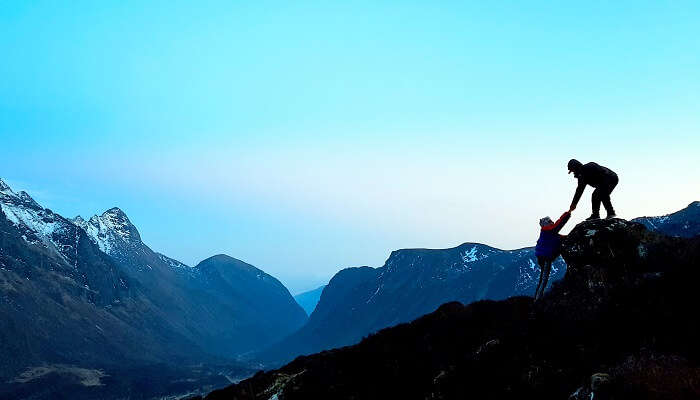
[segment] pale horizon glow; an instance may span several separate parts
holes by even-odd
[[[508,250],[535,244],[538,219],[546,215],[556,218],[568,208],[576,184],[565,168],[569,158],[600,162],[621,175],[612,201],[622,218],[668,214],[700,198],[700,14],[698,3],[648,4],[621,2],[573,7],[524,2],[502,7],[466,3],[382,5],[367,1],[348,4],[262,2],[242,4],[214,1],[192,3],[76,2],[64,7],[51,2],[9,2],[0,12],[0,75],[0,177],[61,215],[90,217],[116,205],[124,210],[152,249],[192,265],[214,254],[227,253],[278,277],[294,293],[316,288],[341,268],[365,265],[380,267],[392,250],[411,247],[444,248],[475,241]],[[567,231],[590,213],[590,187],[582,198]]]

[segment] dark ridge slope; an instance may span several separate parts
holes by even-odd
[[[279,280],[252,265],[226,255],[216,255],[199,263],[195,268],[201,274],[200,279],[203,289],[193,292],[201,298],[198,302],[208,304],[208,308],[217,310],[215,323],[210,322],[203,326],[204,335],[212,345],[204,347],[212,351],[223,348],[232,353],[271,343],[283,336],[297,330],[306,320],[306,314]]]
[[[206,399],[377,399],[381,398],[428,399],[498,398],[511,399],[611,399],[700,399],[700,322],[696,314],[700,301],[695,294],[700,274],[700,238],[686,239],[674,238],[648,231],[640,224],[619,220],[579,223],[565,242],[564,256],[568,265],[566,276],[536,305],[527,297],[515,297],[501,301],[482,301],[466,306],[456,303],[445,304],[436,311],[412,322],[383,330],[356,345],[298,358],[278,370],[260,372],[250,379],[208,395]]]

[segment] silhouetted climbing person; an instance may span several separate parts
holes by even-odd
[[[574,177],[578,179],[578,185],[569,210],[571,212],[575,209],[579,200],[587,184],[595,188],[592,194],[592,215],[586,219],[588,220],[600,218],[600,206],[602,201],[607,213],[606,218],[614,218],[616,215],[610,200],[610,195],[618,183],[618,177],[615,172],[594,162],[590,162],[583,165],[576,159],[571,159],[568,163],[568,167],[569,173],[574,172]]]
[[[539,282],[534,295],[536,301],[541,298],[547,285],[553,261],[561,254],[561,239],[565,236],[558,234],[571,217],[571,213],[568,211],[563,213],[561,217],[554,223],[549,216],[540,219],[539,223],[541,228],[540,235],[535,248],[535,253],[541,272]]]

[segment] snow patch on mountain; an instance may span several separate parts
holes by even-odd
[[[51,239],[54,233],[62,227],[63,221],[57,218],[52,212],[41,209],[37,210],[15,205],[0,203],[0,206],[7,218],[21,230],[28,231],[34,234],[35,240],[25,237],[28,242],[36,243],[38,240],[46,243],[50,242],[54,244]]]
[[[477,246],[473,246],[469,251],[465,251],[464,254],[461,254],[462,258],[465,263],[469,263],[478,261],[483,259],[488,258],[488,254],[482,253],[484,252],[480,253],[479,254]]]
[[[0,180],[0,200],[5,200],[18,197],[16,193],[1,179]]]
[[[54,250],[71,264],[75,262],[80,230],[84,231],[92,242],[96,244],[101,251],[111,256],[116,257],[128,256],[134,252],[143,252],[143,246],[138,231],[123,211],[116,207],[106,211],[101,215],[95,215],[87,221],[78,216],[73,219],[67,219],[42,207],[37,203],[25,192],[21,191],[16,193],[4,181],[0,180],[0,207],[8,220],[17,226],[26,242],[36,245],[41,245]],[[185,270],[191,268],[175,260],[162,258],[171,268]],[[151,269],[151,265],[143,265],[144,268]]]
[[[28,207],[38,209],[42,208],[29,194],[23,191],[16,193],[6,183],[0,179],[0,202],[2,203]]]
[[[650,230],[662,233],[667,235],[681,237],[692,237],[700,234],[700,202],[694,201],[685,208],[676,212],[667,215],[659,216],[642,217],[633,219],[632,221],[640,223],[646,226]]]
[[[377,288],[375,292],[374,292],[366,302],[366,304],[370,303],[380,292],[384,285],[382,282]]]
[[[15,225],[21,233],[21,237],[28,243],[35,245],[40,245],[53,250],[67,261],[74,260],[78,239],[75,235],[73,225],[67,220],[48,209],[44,209],[24,191],[15,193],[4,181],[0,180],[0,208],[9,222]]]
[[[35,202],[26,192],[22,191],[15,193],[5,182],[0,179],[0,207],[8,220],[16,226],[22,231],[24,240],[30,243],[35,244],[42,243],[48,246],[52,245],[58,248],[58,244],[53,238],[54,233],[61,229],[65,223],[63,219],[49,210],[44,209]]]
[[[121,244],[137,244],[141,242],[139,233],[123,211],[116,207],[106,211],[100,216],[94,214],[87,222],[80,216],[75,217],[72,222],[83,229],[94,243],[105,253],[110,255],[114,255],[114,251],[119,248]]]
[[[194,268],[187,265],[181,262],[168,257],[160,253],[156,253],[159,258],[168,265],[173,268],[177,269],[194,270]]]

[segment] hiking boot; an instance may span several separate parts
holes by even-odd
[[[612,219],[617,217],[615,213],[614,212],[612,213],[607,214],[606,219]]]
[[[600,215],[595,213],[593,214],[586,219],[587,221],[592,220],[596,220],[600,219]]]

